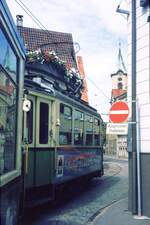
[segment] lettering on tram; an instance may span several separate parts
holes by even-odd
[[[55,200],[57,196],[57,190],[63,186],[76,179],[91,179],[95,177],[99,177],[103,175],[103,145],[105,138],[105,125],[99,113],[86,102],[81,99],[83,87],[83,81],[76,69],[71,70],[71,75],[65,74],[68,70],[65,64],[60,63],[53,65],[49,58],[41,63],[35,60],[38,58],[32,53],[27,56],[11,18],[4,12],[8,10],[6,6],[5,0],[0,0],[0,14],[7,18],[0,20],[0,42],[3,47],[0,53],[0,184],[2,192],[2,197],[0,200],[0,216],[2,219],[2,224],[9,225],[17,225],[25,207],[29,207],[37,205],[50,200]],[[69,34],[65,34],[68,38],[72,41],[72,36]],[[71,51],[75,55],[73,45],[71,45]],[[41,57],[45,54],[41,51]],[[11,27],[7,30],[3,28]],[[40,50],[35,53],[39,54]],[[47,53],[46,57],[50,57]]]

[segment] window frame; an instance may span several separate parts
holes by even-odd
[[[85,145],[88,146],[94,146],[94,118],[92,114],[86,113],[85,116]],[[91,144],[87,144],[87,140],[86,142],[87,139],[87,135],[92,135],[92,143]],[[91,127],[92,125],[92,131],[87,131],[87,126],[89,123]]]
[[[36,131],[35,123],[36,125],[35,120],[36,120],[35,115],[35,111],[36,113],[35,107],[36,101],[35,96],[28,95],[27,98],[28,99],[31,101],[32,101],[33,105],[31,103],[31,106],[33,106],[33,119],[32,123],[33,121],[32,129],[33,127],[32,133],[33,137],[32,138],[32,142],[27,144],[29,144],[29,147],[35,147],[35,129]],[[24,119],[23,123],[24,125],[23,129],[24,127],[23,134],[23,139],[26,138],[26,124],[27,114],[28,113],[24,112]]]
[[[60,101],[59,108],[59,113],[60,125],[61,123],[61,114],[64,115],[64,119],[65,119],[69,121],[70,121],[71,125],[71,132],[63,132],[65,131],[60,130],[60,126],[59,128],[58,137],[58,144],[59,146],[63,146],[72,145],[73,143],[72,144],[73,134],[73,110],[72,106],[65,104],[67,103],[61,102]],[[71,134],[71,142],[66,144],[60,144],[60,134],[65,134],[67,135],[69,133]],[[62,114],[61,110],[61,106],[68,108],[69,108],[70,112],[70,113],[69,115],[65,113],[65,110]]]
[[[84,129],[85,125],[84,116],[84,111],[81,110],[77,108],[74,108],[73,115],[73,145],[78,146],[83,146],[84,144]],[[75,142],[75,135],[77,135],[77,134],[81,136],[80,138],[82,137],[82,142],[83,143],[77,144]],[[82,123],[82,128],[78,127],[75,127],[75,123]],[[76,113],[80,113],[81,116],[79,118]],[[82,130],[82,136],[81,135],[81,128]],[[78,130],[80,131],[77,131]]]
[[[1,30],[7,42],[9,47],[13,53],[16,58],[16,68],[15,72],[16,76],[16,80],[15,78],[14,80],[11,74],[12,73],[9,73],[9,69],[8,71],[4,66],[5,65],[0,64],[1,66],[7,74],[9,74],[9,75],[12,81],[17,85],[19,80],[18,75],[19,71],[18,73],[18,68],[19,60],[18,53],[14,47],[12,42],[11,41],[9,36],[6,32],[3,26],[0,26],[0,32]]]
[[[36,134],[35,139],[36,147],[50,147],[51,143],[50,132],[52,128],[52,102],[49,98],[49,100],[44,98],[39,97],[37,98],[36,113],[36,126],[35,124]],[[48,117],[49,117],[48,124],[48,142],[44,144],[42,143],[41,145],[39,138],[40,133],[39,129],[40,125],[39,121],[40,117],[40,103],[43,103],[48,104],[49,108],[48,106],[49,110]]]
[[[93,129],[93,133],[94,131],[93,138],[93,145],[96,146],[100,146],[100,127],[101,121],[100,123],[100,118],[94,117],[93,120],[94,118]],[[95,139],[96,141],[95,136],[99,136],[99,144],[95,144]],[[96,133],[95,128],[98,128],[98,133]]]
[[[4,74],[5,78],[9,80],[11,82],[15,89],[15,93],[16,91],[14,99],[16,100],[15,103],[15,132],[14,139],[15,137],[14,146],[14,168],[11,170],[0,175],[0,176],[4,176],[4,175],[16,170],[17,168],[17,163],[16,165],[17,157],[17,140],[18,136],[17,138],[18,123],[17,119],[18,115],[18,86],[11,77],[5,69],[0,65],[0,73],[2,72]]]

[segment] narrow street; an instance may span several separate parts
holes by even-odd
[[[90,224],[99,213],[105,208],[115,202],[127,197],[128,193],[128,162],[124,160],[115,160],[108,158],[106,158],[104,163],[105,167],[105,175],[101,178],[97,178],[90,181],[84,185],[73,187],[66,190],[67,194],[63,192],[63,197],[56,203],[52,205],[50,203],[41,207],[34,209],[30,209],[30,212],[26,213],[25,219],[23,225],[81,225]]]

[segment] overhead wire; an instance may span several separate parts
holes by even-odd
[[[47,29],[34,14],[29,9],[21,0],[15,0],[15,1],[27,14],[36,24],[36,25],[42,29],[43,31],[48,33],[49,35],[50,33]],[[103,94],[103,97],[104,95],[106,99],[107,98],[110,102],[110,98],[96,85],[93,80],[86,76],[89,81]],[[74,44],[78,44],[79,47],[79,44],[77,43]],[[56,43],[55,41],[54,45]]]
[[[110,102],[110,98],[102,91],[103,90],[99,88],[92,79],[87,76],[85,77],[99,90],[103,95],[103,97],[104,95],[106,99],[107,98]]]
[[[31,16],[31,14],[28,12],[28,10],[25,9],[24,7],[18,2],[18,0],[14,0],[26,13],[37,24],[38,27],[40,27],[43,30],[42,26],[40,26],[40,24],[37,23],[36,19],[35,20],[33,16]],[[20,1],[20,0],[19,1]]]

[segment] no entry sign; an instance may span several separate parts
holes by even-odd
[[[118,101],[114,103],[113,104],[110,109],[109,114],[109,118],[111,122],[116,123],[121,123],[126,121],[129,115],[129,108],[127,103],[123,101]]]

